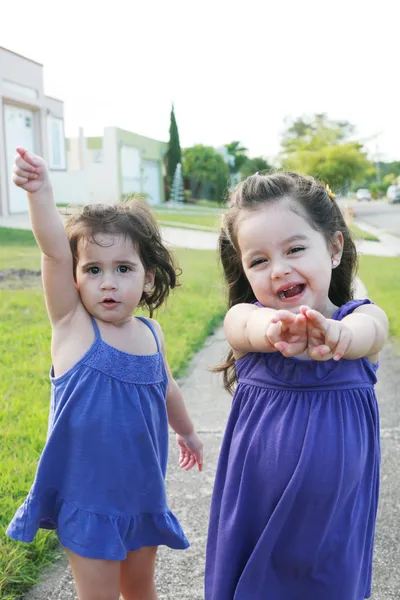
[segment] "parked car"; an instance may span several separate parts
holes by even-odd
[[[394,186],[390,186],[387,191],[387,195],[389,203],[400,203],[400,187]]]
[[[358,191],[357,189],[356,196],[358,201],[370,201],[371,199],[371,194],[369,190],[367,189],[359,189]]]

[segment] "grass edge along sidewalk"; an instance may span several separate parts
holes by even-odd
[[[40,285],[32,289],[6,289],[4,278],[0,283],[0,296],[2,308],[0,316],[0,338],[7,351],[0,353],[0,429],[3,439],[0,448],[0,462],[2,466],[0,473],[0,599],[15,600],[36,582],[42,568],[54,560],[59,552],[56,535],[40,532],[32,544],[17,543],[7,538],[4,532],[17,507],[22,503],[32,483],[37,463],[46,437],[49,400],[49,367],[50,329],[45,311],[43,296]],[[225,306],[219,267],[214,251],[176,249],[175,252],[183,272],[181,277],[182,287],[173,292],[165,308],[161,309],[155,317],[163,327],[169,360],[175,377],[181,375],[191,358],[223,318]],[[20,269],[26,267],[40,269],[40,253],[29,230],[5,230],[0,227],[0,271],[4,272],[13,265],[13,255]]]

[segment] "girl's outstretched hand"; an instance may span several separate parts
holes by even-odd
[[[340,360],[346,353],[350,346],[352,339],[352,331],[342,322],[327,318],[317,311],[304,306],[300,308],[300,313],[306,317],[307,323],[308,351],[309,357],[315,360],[324,361],[332,358],[336,361]]]
[[[197,463],[199,471],[202,471],[203,465],[203,445],[200,439],[194,431],[193,433],[185,435],[176,434],[177,442],[180,449],[180,454],[179,461],[180,467],[186,470],[190,470]]]
[[[25,149],[17,146],[17,153],[15,160],[13,171],[13,182],[19,187],[30,193],[38,192],[45,184],[49,184],[48,170],[45,162],[42,158],[30,153]]]
[[[268,326],[266,333],[267,340],[271,344],[286,357],[290,357],[302,354],[307,348],[307,320],[304,314],[295,314],[286,310],[278,310]]]

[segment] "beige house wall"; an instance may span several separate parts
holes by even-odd
[[[65,138],[63,125],[64,111],[62,101],[44,95],[43,76],[43,66],[38,63],[4,48],[0,48],[0,216],[7,217],[10,213],[9,193],[10,179],[10,174],[8,173],[4,114],[6,105],[12,105],[33,111],[33,129],[34,147],[30,150],[44,157],[47,163],[50,164],[51,152],[49,141],[49,120],[53,117],[61,120],[62,139],[65,146]],[[63,167],[52,170],[56,190],[65,190],[68,179],[65,163]]]

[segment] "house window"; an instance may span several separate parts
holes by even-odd
[[[64,120],[52,116],[48,116],[48,131],[49,153],[49,164],[50,168],[55,170],[58,169],[62,170],[66,168],[65,143],[63,121]]]

